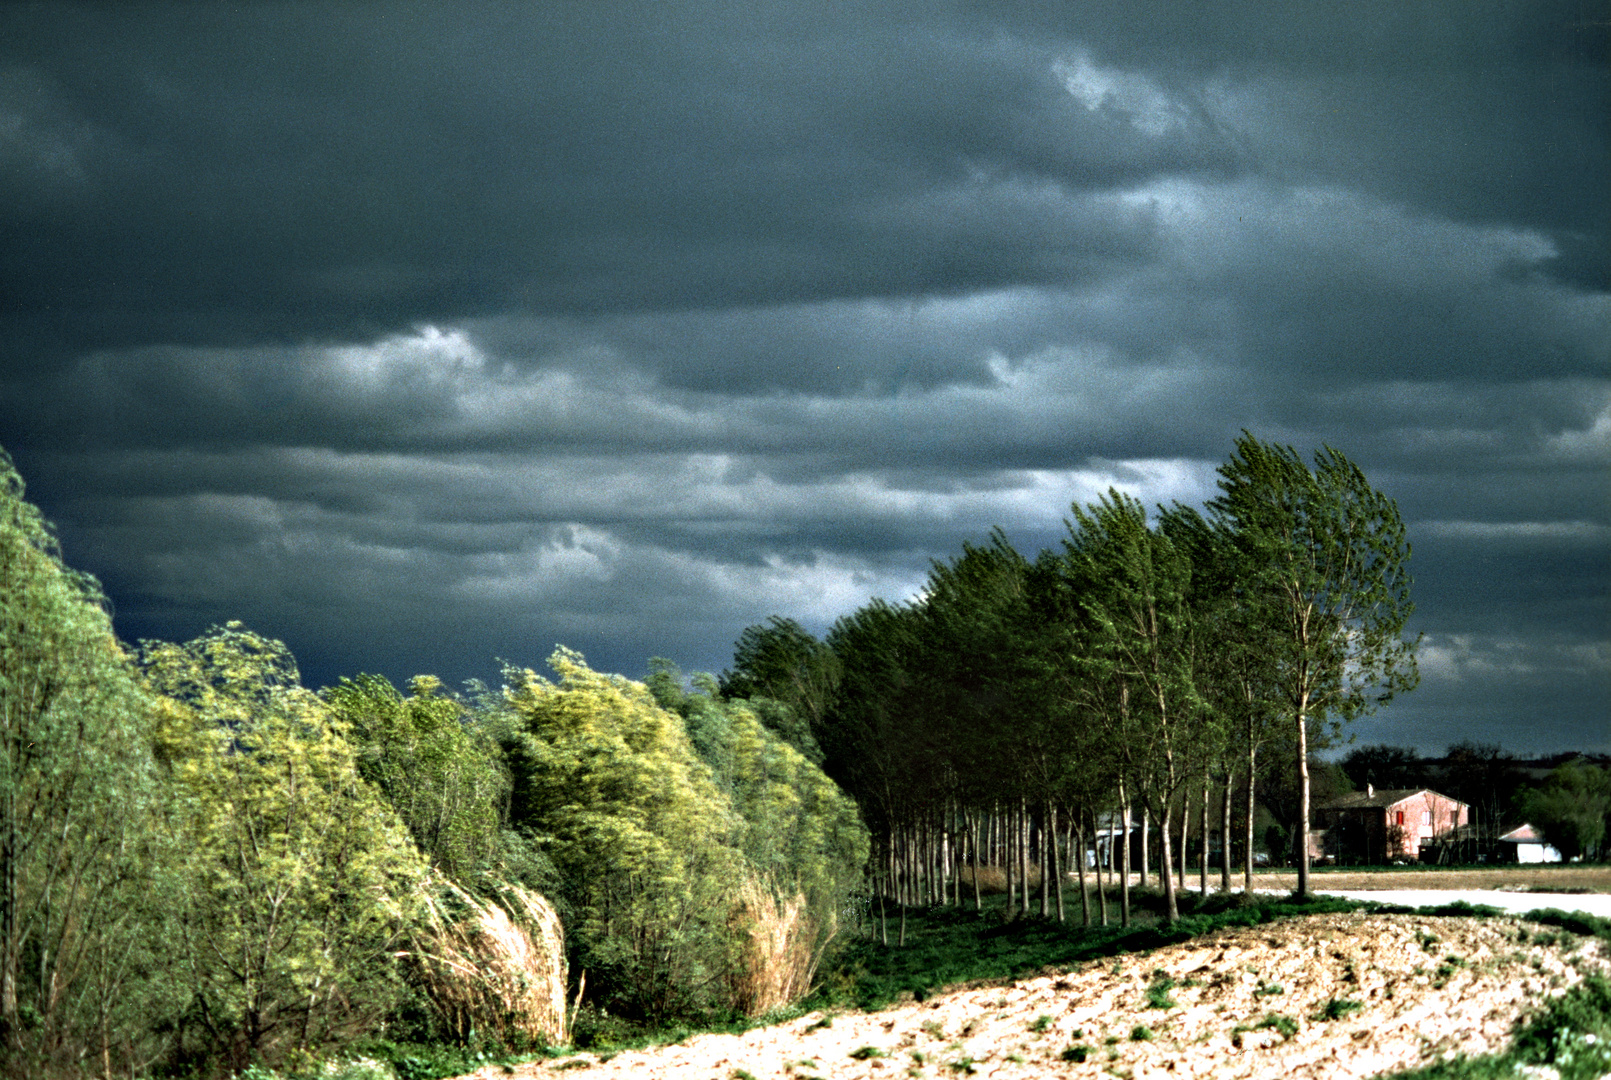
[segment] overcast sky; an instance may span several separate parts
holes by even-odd
[[[290,644],[313,687],[359,672],[495,678],[498,657],[538,668],[558,641],[583,650],[595,667],[641,677],[651,655],[719,672],[743,627],[781,613],[819,632],[872,597],[908,598],[934,560],[999,526],[1027,554],[1058,542],[1069,507],[1114,485],[1151,504],[1206,499],[1240,429],[1303,450],[1333,444],[1400,504],[1413,543],[1423,684],[1354,732],[1431,752],[1468,737],[1524,752],[1611,748],[1611,187],[1606,0],[1307,2],[645,2],[637,3],[8,4],[0,8],[0,437],[63,538],[67,560],[102,577],[123,637],[185,639],[232,617]]]

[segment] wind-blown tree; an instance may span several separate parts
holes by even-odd
[[[512,774],[511,822],[543,847],[562,877],[561,893],[571,916],[572,968],[591,971],[595,998],[614,1012],[657,1020],[716,1007],[716,991],[731,959],[725,926],[731,889],[743,866],[735,842],[743,825],[690,742],[681,717],[660,707],[644,684],[592,671],[577,652],[559,647],[548,661],[557,678],[552,682],[529,669],[505,668],[505,694],[512,721],[504,751]]]
[[[156,1051],[149,1028],[154,1017],[172,1018],[159,975],[168,960],[159,951],[169,847],[157,829],[161,792],[150,747],[155,704],[140,688],[129,660],[116,640],[96,581],[64,565],[52,529],[25,497],[23,481],[0,449],[0,1062],[8,1074],[27,1074],[90,1059],[107,1074],[144,1068]]]
[[[1171,873],[1173,799],[1195,772],[1196,758],[1203,748],[1203,709],[1194,684],[1195,639],[1187,595],[1191,571],[1189,561],[1161,530],[1150,527],[1139,501],[1112,490],[1089,508],[1074,507],[1066,560],[1089,634],[1083,663],[1092,683],[1111,695],[1103,710],[1112,723],[1124,773],[1161,826],[1164,889],[1169,920],[1178,920],[1178,902]]]
[[[193,993],[189,1023],[206,1034],[206,1050],[240,1068],[259,1056],[272,1061],[368,1030],[396,1003],[402,988],[393,953],[413,919],[428,869],[402,823],[360,773],[345,725],[316,695],[302,687],[294,659],[284,645],[231,622],[185,644],[143,642],[140,663],[150,686],[164,697],[165,720],[159,743],[173,794],[167,825],[188,856],[187,881],[175,913],[179,966]]]
[[[720,675],[719,686],[722,696],[738,699],[769,699],[784,706],[786,710],[770,709],[762,718],[808,757],[819,763],[822,759],[815,736],[831,703],[840,678],[839,662],[834,650],[810,634],[794,620],[773,615],[766,624],[745,628],[735,646],[734,666]]]
[[[912,607],[891,605],[878,598],[835,623],[826,638],[842,669],[840,689],[824,718],[820,738],[825,756],[824,770],[857,800],[874,842],[875,885],[880,899],[889,895],[894,867],[892,841],[897,827],[905,821],[910,804],[930,788],[928,772],[933,766],[930,748],[915,736],[920,721],[912,706],[919,692],[915,663],[918,615]]]
[[[750,702],[722,700],[714,679],[702,672],[692,676],[693,693],[684,689],[680,672],[672,662],[656,657],[646,682],[658,705],[683,717],[692,743],[742,822],[733,840],[755,872],[786,901],[796,894],[803,896],[810,919],[810,952],[818,958],[837,932],[841,912],[851,893],[862,885],[869,841],[854,801],[787,740],[766,725]],[[774,703],[764,698],[757,701],[764,706]]]
[[[1308,729],[1312,720],[1343,722],[1374,709],[1417,685],[1416,646],[1401,636],[1413,608],[1407,564],[1412,552],[1395,502],[1372,487],[1358,467],[1330,446],[1316,453],[1312,470],[1294,449],[1262,442],[1244,431],[1230,460],[1219,468],[1221,494],[1208,504],[1211,515],[1232,533],[1241,552],[1240,571],[1247,576],[1248,598],[1260,618],[1281,631],[1270,638],[1281,704],[1295,737],[1300,794],[1298,894],[1308,893],[1310,809]]]
[[[462,882],[477,868],[489,868],[498,861],[501,849],[501,812],[510,783],[494,742],[474,724],[469,709],[444,692],[440,680],[430,676],[415,676],[406,699],[383,676],[363,674],[321,692],[330,709],[347,727],[356,750],[359,773],[384,794],[430,862],[449,877]]]
[[[1176,504],[1160,516],[1159,527],[1189,558],[1192,569],[1188,592],[1197,643],[1194,671],[1195,688],[1214,718],[1212,736],[1226,785],[1223,796],[1222,887],[1229,889],[1231,874],[1230,800],[1238,759],[1243,782],[1244,808],[1244,889],[1253,889],[1255,832],[1260,752],[1286,730],[1279,715],[1276,652],[1268,637],[1280,629],[1261,618],[1241,568],[1242,553],[1233,536],[1221,523],[1211,522],[1193,508]]]

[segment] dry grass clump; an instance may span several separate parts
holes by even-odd
[[[809,991],[821,954],[814,948],[817,928],[809,915],[805,897],[798,892],[781,896],[771,884],[755,875],[747,875],[737,890],[727,924],[736,944],[736,957],[728,978],[731,1007],[747,1016],[759,1016],[797,1001]]]
[[[464,1040],[473,1030],[507,1045],[562,1045],[568,1042],[566,999],[567,969],[562,925],[556,911],[543,896],[515,884],[497,884],[497,901],[478,899],[450,881],[442,881],[442,893],[425,896],[426,926],[417,936],[415,950],[408,954],[424,991],[454,1036]]]
[[[979,892],[989,894],[997,894],[1006,892],[1007,882],[1006,872],[1003,867],[995,865],[976,866],[964,865],[958,869],[958,876],[964,889],[972,888],[975,876],[977,875]],[[1041,870],[1037,864],[1029,863],[1027,876],[1031,888],[1038,888],[1041,880]],[[1013,883],[1016,890],[1019,886],[1018,871],[1014,867]]]

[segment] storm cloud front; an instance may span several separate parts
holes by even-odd
[[[32,4],[0,7],[0,434],[75,564],[103,579],[123,637],[185,639],[230,618],[287,641],[313,686],[361,671],[494,678],[499,658],[535,666],[561,641],[601,668],[641,677],[651,655],[720,671],[743,627],[780,613],[818,632],[872,597],[911,597],[930,566],[998,526],[1024,551],[1058,543],[1070,508],[1116,486],[1150,504],[1204,501],[1240,430],[1307,451],[1334,445],[1400,504],[1413,546],[1423,685],[1353,731],[1433,752],[1470,737],[1523,753],[1611,749],[1611,108],[1610,5],[1599,3],[868,3]]]

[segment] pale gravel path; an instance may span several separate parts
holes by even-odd
[[[1568,911],[1581,911],[1604,918],[1611,918],[1611,894],[1568,894],[1513,892],[1490,890],[1334,890],[1318,889],[1320,894],[1378,903],[1420,907],[1434,907],[1461,901],[1476,905],[1495,907],[1512,914],[1521,914],[1537,909],[1556,908]]]
[[[1219,932],[1153,952],[1089,963],[1067,973],[960,991],[879,1012],[807,1017],[738,1035],[701,1035],[679,1044],[599,1058],[589,1053],[518,1067],[516,1080],[538,1080],[560,1070],[579,1077],[714,1078],[952,1078],[1098,1077],[1114,1069],[1131,1077],[1325,1078],[1367,1077],[1457,1052],[1484,1053],[1504,1046],[1518,1016],[1592,972],[1611,971],[1597,941],[1572,939],[1570,946],[1538,945],[1532,930],[1514,920],[1347,913],[1303,918]],[[1172,1010],[1147,1007],[1146,987],[1160,969],[1177,981]],[[1339,1020],[1320,1020],[1319,1011],[1333,998],[1360,1002],[1363,1009]],[[1090,1048],[1086,1063],[1065,1062],[1061,1053],[1073,1043]],[[1296,1025],[1288,1038],[1276,1026],[1257,1027],[1273,1013]],[[1152,1028],[1152,1041],[1130,1039],[1137,1024]],[[862,1047],[872,1047],[881,1057],[852,1057]],[[509,1080],[504,1073],[486,1071],[481,1080]]]

